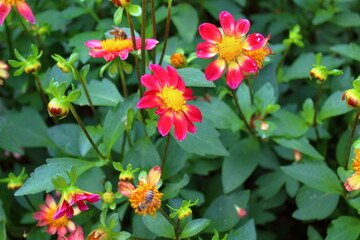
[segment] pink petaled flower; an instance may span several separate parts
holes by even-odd
[[[137,107],[142,109],[157,108],[155,114],[160,115],[158,123],[158,129],[161,135],[164,136],[168,134],[172,126],[174,126],[175,138],[181,141],[185,139],[188,131],[192,133],[196,133],[196,128],[193,122],[202,122],[202,115],[199,109],[192,105],[185,105],[187,101],[197,98],[192,96],[192,89],[186,89],[185,83],[174,68],[170,66],[166,66],[167,72],[159,65],[150,63],[149,68],[153,73],[155,75],[146,74],[141,77],[141,83],[149,89],[140,100],[137,105]]]
[[[115,36],[114,38],[102,40],[103,41],[97,40],[90,40],[85,43],[86,47],[94,50],[90,50],[89,55],[95,58],[103,57],[107,61],[112,61],[117,55],[123,60],[127,59],[129,52],[134,50],[132,40],[131,38],[123,38]],[[145,49],[150,50],[154,48],[158,42],[157,40],[153,39],[145,39]],[[141,49],[141,38],[136,37],[136,48],[137,50]]]
[[[62,192],[62,195],[60,200],[59,205],[54,215],[53,219],[55,220],[60,218],[66,214],[66,218],[71,218],[74,214],[74,210],[72,206],[77,203],[78,208],[82,211],[88,210],[90,208],[86,205],[85,201],[86,201],[90,203],[94,203],[100,200],[101,199],[100,195],[87,192],[81,190],[74,186],[73,187],[66,191]]]
[[[7,70],[9,69],[9,67],[4,61],[0,61],[0,85],[4,85],[3,84],[4,79],[7,79],[9,76],[9,74]]]
[[[36,212],[33,214],[33,218],[40,221],[35,225],[40,227],[48,225],[47,229],[46,231],[51,235],[57,234],[60,235],[64,235],[68,232],[70,232],[74,231],[76,226],[74,222],[63,216],[55,220],[53,218],[57,208],[57,205],[54,199],[51,195],[46,195],[46,205],[40,204],[39,206],[41,210]]]
[[[26,4],[25,0],[0,0],[0,25],[3,25],[5,19],[9,13],[12,7],[16,7],[19,13],[32,24],[36,24],[34,23],[36,22],[31,9],[27,3]]]
[[[213,61],[205,70],[205,76],[207,80],[212,81],[219,79],[227,68],[226,81],[230,88],[235,89],[241,84],[245,74],[257,72],[259,67],[257,61],[243,51],[252,51],[264,47],[267,41],[264,36],[258,33],[254,33],[246,36],[250,28],[250,22],[246,19],[240,19],[235,22],[235,20],[229,12],[222,11],[219,16],[222,32],[215,25],[208,23],[201,24],[199,27],[200,36],[206,41],[197,45],[197,57],[202,58],[211,58],[219,54],[219,58]]]
[[[84,237],[83,230],[80,226],[78,227],[70,234],[68,238],[66,238],[66,237],[62,235],[63,236],[59,236],[57,240],[82,240],[86,239]]]

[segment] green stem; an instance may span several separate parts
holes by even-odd
[[[251,82],[250,76],[249,78],[248,76],[247,81],[249,89],[250,98],[251,102],[252,105],[253,103],[253,99],[254,99],[252,87]]]
[[[145,41],[146,19],[146,15],[147,11],[146,10],[147,0],[142,0],[142,17],[141,34],[141,61],[142,59],[141,66],[141,73],[144,74],[145,74],[145,65],[146,61],[145,52]]]
[[[348,168],[348,163],[350,155],[351,148],[352,144],[352,142],[356,129],[360,115],[360,109],[358,110],[357,111],[356,117],[355,119],[351,134],[349,139],[349,143],[347,151],[347,153],[345,161],[345,167]]]
[[[165,164],[166,156],[170,140],[170,134],[168,134],[166,140],[165,146],[163,151],[161,164],[161,168],[163,168]]]
[[[24,195],[25,198],[28,203],[34,212],[37,211],[37,210],[30,200],[27,195]]]
[[[151,15],[152,29],[152,38],[155,39],[156,39],[156,26],[155,13],[154,0],[150,0]],[[152,51],[152,62],[155,63],[156,59],[156,45]]]
[[[46,107],[49,101],[47,95],[45,93],[43,88],[39,77],[37,73],[37,72],[36,70],[33,74],[35,78],[37,85],[38,88],[40,92],[41,97],[45,105]]]
[[[159,208],[159,212],[168,220],[171,225],[173,225],[173,226],[176,230],[176,224],[174,222],[165,211],[161,208]]]
[[[176,240],[180,240],[180,235],[182,231],[182,229],[180,227],[180,219],[178,219],[176,225],[175,231],[176,235]]]
[[[7,22],[7,20],[5,20],[5,28],[7,37],[7,41],[9,53],[10,58],[13,59],[14,57],[13,48],[14,50],[12,42],[12,37],[10,28]]]
[[[313,125],[315,130],[316,138],[317,140],[321,138],[320,137],[317,125],[317,112],[318,106],[321,96],[323,87],[323,83],[321,83],[319,87],[317,96],[314,107],[314,114]]]
[[[163,47],[161,56],[159,61],[159,65],[161,65],[164,57],[167,44],[167,42],[169,34],[170,24],[171,16],[172,0],[168,0],[168,8],[166,24],[165,29],[164,45]]]
[[[125,134],[128,142],[129,144],[129,148],[133,147],[132,146],[132,143],[130,134],[129,130],[126,130]]]
[[[94,115],[98,123],[101,124],[101,121],[99,115],[98,115],[96,110],[91,99],[90,95],[88,91],[87,85],[85,79],[84,80],[75,66],[73,66],[73,68],[75,71],[76,76],[79,80],[83,88],[87,99]]]
[[[245,116],[242,111],[238,102],[238,99],[234,89],[231,89],[232,94],[234,102],[240,117],[243,121],[244,122],[246,127],[251,134],[255,136],[255,132],[253,128],[247,123]]]
[[[288,46],[282,55],[282,56],[276,68],[276,73],[277,73],[285,59],[290,49],[290,46]]]
[[[69,103],[70,110],[72,113],[74,117],[82,129],[92,146],[93,148],[101,159],[104,160],[105,160],[105,156],[103,156],[92,139],[85,126],[81,120],[75,109],[71,103]]]
[[[117,67],[120,77],[123,90],[124,96],[126,98],[128,97],[128,93],[125,77],[122,66],[122,62],[121,62],[122,60],[118,61],[117,62]]]

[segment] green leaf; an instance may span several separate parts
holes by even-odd
[[[257,179],[255,183],[259,186],[256,191],[256,193],[264,199],[269,199],[275,196],[280,190],[285,183],[286,181],[287,176],[279,169],[275,170],[275,171],[262,175]]]
[[[184,80],[187,87],[215,87],[215,85],[213,82],[206,80],[205,76],[203,72],[197,69],[193,68],[183,68],[178,70],[177,70],[182,79]]]
[[[309,226],[307,229],[308,240],[323,240],[322,236],[318,233],[318,232],[313,226]]]
[[[141,16],[142,12],[142,10],[140,6],[133,4],[132,5],[131,3],[126,6],[126,7],[130,14],[130,15],[135,16]]]
[[[295,163],[289,166],[280,167],[285,173],[303,183],[308,186],[317,190],[329,193],[342,194],[344,190],[336,174],[322,161],[306,161],[299,163]]]
[[[57,147],[64,152],[73,156],[81,156],[79,148],[79,138],[81,129],[80,128],[77,124],[73,123],[64,123],[66,124],[61,124],[50,127],[48,131],[49,135],[52,139]]]
[[[0,240],[6,240],[6,227],[5,229],[6,221],[6,217],[3,207],[3,203],[1,199],[0,200]]]
[[[329,20],[334,16],[334,12],[328,10],[320,9],[316,12],[315,16],[312,21],[314,25],[318,25],[323,23]]]
[[[241,84],[238,88],[238,89],[236,93],[238,100],[241,106],[241,109],[245,116],[246,121],[249,122],[253,114],[255,113],[256,109],[251,103],[251,99],[249,87],[245,84]]]
[[[326,240],[337,240],[341,239],[352,240],[357,240],[360,234],[360,229],[358,226],[360,225],[360,221],[358,218],[347,216],[341,216],[331,222],[332,226],[328,229],[327,233]]]
[[[188,238],[193,236],[199,233],[204,229],[210,224],[210,220],[202,218],[198,219],[196,219],[189,222],[186,225],[183,229],[180,235],[180,238]]]
[[[177,196],[182,188],[183,188],[189,183],[190,179],[190,178],[186,173],[182,178],[181,180],[177,181],[174,183],[168,183],[164,189],[163,188],[162,192],[164,195],[161,200],[165,200],[173,198]]]
[[[330,50],[335,52],[343,56],[353,59],[353,60],[360,61],[360,46],[356,44],[352,43],[348,44],[341,44],[330,47]]]
[[[74,91],[73,91],[68,95],[67,99],[69,102],[73,102],[80,98],[81,94],[81,91],[77,90]]]
[[[263,117],[265,116],[267,107],[270,104],[274,104],[276,100],[275,96],[275,92],[273,86],[269,83],[268,82],[260,88],[255,94],[254,101],[260,113],[260,116]]]
[[[76,168],[78,175],[80,175],[89,169],[95,167],[95,163],[87,161],[70,158],[52,158],[46,160],[47,164],[45,164],[35,169],[33,173],[30,174],[30,178],[26,180],[24,184],[20,189],[15,192],[15,196],[21,196],[25,195],[38,193],[44,191],[49,192],[55,189],[54,188],[51,182],[51,179],[58,174],[63,177],[67,175],[63,172],[64,170],[69,171],[72,167]]]
[[[304,78],[308,78],[309,76],[310,71],[313,67],[314,57],[315,55],[312,53],[303,53],[297,58],[289,68],[285,69],[285,71],[283,77],[284,78],[286,82],[287,81]]]
[[[348,27],[359,27],[360,25],[360,14],[358,13],[352,12],[348,11],[350,12],[343,12],[336,15],[335,16],[332,20],[333,23],[341,27],[347,28]]]
[[[280,145],[293,150],[297,150],[306,155],[317,160],[324,160],[324,157],[320,155],[317,151],[309,142],[305,137],[298,139],[275,138],[273,138],[274,141]]]
[[[98,106],[116,106],[118,103],[123,101],[123,99],[114,83],[107,79],[103,79],[103,81],[92,80],[88,85],[87,87],[93,103],[93,105]],[[81,85],[80,84],[78,88],[81,92],[81,96],[75,103],[79,105],[89,105],[84,91]]]
[[[319,220],[323,219],[327,217],[336,209],[339,199],[339,195],[335,194],[327,193],[323,192],[310,188],[304,185],[299,191],[296,197],[296,202],[298,209],[291,215],[296,219],[305,221],[306,220]]]
[[[284,110],[280,110],[276,112],[273,115],[267,119],[272,122],[277,126],[278,126],[277,129],[273,132],[272,136],[275,136],[287,138],[298,138],[304,135],[305,135],[308,130],[309,127],[305,121],[297,115],[291,113]]]
[[[248,221],[234,232],[230,234],[228,240],[255,240],[257,239],[256,235],[256,231],[255,224],[253,219],[252,219]]]
[[[89,151],[92,147],[92,146],[90,142],[83,131],[80,132],[79,141],[79,149],[81,156],[85,156]],[[102,138],[103,132],[101,126],[88,126],[86,128],[94,143],[97,144],[100,139]]]
[[[177,141],[181,148],[182,148],[189,153],[194,153],[203,156],[207,154],[211,155],[224,156],[228,156],[229,153],[227,151],[220,141],[218,137],[219,137],[219,133],[215,130],[207,120],[205,120],[201,123],[195,123],[197,131],[195,134],[189,133],[186,138],[182,141]]]
[[[230,156],[224,158],[222,169],[222,183],[225,193],[228,193],[234,190],[244,183],[255,169],[258,164],[261,157],[260,147],[258,143],[255,139],[251,138],[247,138],[233,145],[229,152],[230,152]]]
[[[346,106],[345,102],[342,101],[342,97],[343,93],[344,92],[336,91],[329,96],[322,107],[319,114],[319,119],[322,120],[332,117],[344,114],[352,110],[352,109]]]
[[[185,3],[181,3],[173,7],[172,12],[171,20],[172,20],[179,34],[184,41],[188,43],[192,43],[197,32],[198,20],[198,15],[196,10],[189,4]]]
[[[120,7],[115,11],[113,18],[114,16],[114,23],[116,26],[120,24],[121,23],[123,14],[124,8]]]
[[[303,118],[309,125],[313,125],[314,117],[314,112],[315,114],[314,108],[314,104],[311,98],[307,98],[304,103],[303,105],[303,109],[300,113],[300,114]]]
[[[152,217],[149,215],[143,216],[143,222],[148,229],[152,232],[160,236],[173,239],[175,238],[175,232],[174,228],[162,214],[157,214],[156,217]]]
[[[36,23],[40,26],[47,24],[51,25],[51,31],[59,31],[63,26],[67,26],[70,21],[69,19],[66,19],[62,12],[56,10],[50,9],[51,10],[42,11],[37,14],[36,15]]]

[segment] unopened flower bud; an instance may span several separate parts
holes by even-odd
[[[118,7],[124,7],[129,4],[132,0],[111,0],[114,5]]]
[[[181,68],[185,66],[187,62],[187,60],[185,56],[181,53],[175,53],[170,56],[170,62],[173,67],[177,68]]]
[[[24,70],[26,73],[30,73],[34,72],[40,68],[41,67],[41,63],[40,62],[36,60],[31,60],[33,61],[27,61],[25,65]]]
[[[130,170],[126,170],[122,172],[121,172],[119,176],[119,180],[125,182],[132,182],[134,179],[135,178],[133,172]]]
[[[360,91],[356,89],[350,89],[346,91],[345,91],[342,97],[343,102],[345,100],[348,106],[354,108],[360,108]]]
[[[108,240],[110,239],[108,233],[104,230],[100,228],[93,230],[88,236],[86,239],[87,240]]]
[[[102,198],[103,202],[110,204],[111,203],[114,201],[115,197],[114,193],[110,191],[108,191],[102,194]]]
[[[302,156],[301,152],[297,150],[293,150],[294,152],[294,156],[295,162],[300,162],[302,158]]]
[[[263,131],[265,131],[269,130],[270,127],[269,124],[264,121],[262,121],[260,125],[260,129]]]
[[[69,104],[67,101],[61,100],[56,99],[58,98],[53,98],[48,104],[47,109],[48,107],[48,112],[51,117],[62,116],[60,117],[65,117],[68,115],[69,111]]]
[[[325,67],[323,66],[318,66],[320,65],[316,66],[310,70],[310,76],[315,78],[319,81],[322,82],[326,81],[328,77],[328,73]]]
[[[235,208],[237,213],[240,218],[245,218],[247,215],[247,211],[243,208],[241,208],[236,205],[235,204]]]
[[[181,220],[191,215],[192,213],[192,211],[190,207],[186,207],[188,208],[180,209],[180,210],[178,214],[178,219]]]
[[[23,181],[19,179],[12,179],[8,182],[7,187],[8,189],[12,190],[16,190],[20,188],[21,186],[22,188],[23,182]]]
[[[58,67],[62,72],[67,73],[71,72],[71,66],[66,62],[62,61],[58,61],[57,64]]]

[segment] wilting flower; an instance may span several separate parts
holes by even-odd
[[[46,205],[42,204],[39,205],[39,206],[41,210],[36,212],[33,214],[33,218],[40,221],[35,225],[38,226],[44,226],[48,225],[47,229],[46,231],[50,234],[52,235],[57,234],[61,236],[61,235],[65,235],[67,232],[71,232],[75,230],[75,223],[64,216],[61,217],[55,220],[53,218],[57,208],[57,205],[54,199],[51,195],[47,194],[45,199]]]
[[[354,153],[355,153],[355,157],[353,160],[352,169],[356,172],[348,178],[345,183],[345,185],[344,185],[347,191],[359,190],[360,188],[360,148],[355,148]]]
[[[0,0],[0,25],[3,25],[5,19],[9,13],[12,7],[16,7],[19,13],[32,24],[36,24],[34,23],[36,22],[31,9],[27,3],[26,4],[25,0]]]
[[[114,38],[102,40],[103,41],[97,40],[90,40],[84,43],[87,47],[91,49],[89,53],[90,56],[96,58],[103,57],[107,61],[112,61],[117,55],[123,60],[127,59],[129,52],[134,50],[133,43],[131,38],[127,38],[126,33],[123,37],[119,37],[115,36]],[[158,42],[157,40],[153,39],[145,39],[145,49],[150,50],[154,48]],[[141,49],[141,38],[136,37],[136,48],[137,50]]]
[[[266,59],[266,58],[268,55],[272,55],[274,54],[270,48],[268,46],[268,40],[270,39],[270,35],[268,35],[265,39],[265,40],[262,46],[259,48],[255,50],[243,50],[243,53],[248,56],[255,60],[258,68],[259,70],[263,68],[263,64]]]
[[[197,56],[200,58],[211,58],[219,54],[219,58],[213,61],[205,70],[205,76],[207,80],[211,81],[218,80],[224,72],[227,67],[226,82],[230,88],[235,89],[240,85],[244,77],[244,73],[253,73],[258,71],[258,65],[257,61],[253,59],[248,51],[253,51],[261,48],[265,51],[266,40],[262,34],[254,33],[246,37],[246,35],[250,28],[250,22],[246,19],[240,19],[236,22],[232,15],[228,12],[222,11],[219,16],[222,32],[214,25],[210,23],[204,23],[199,26],[199,32],[201,37],[206,41],[197,45]]]
[[[82,240],[86,239],[84,237],[83,230],[80,226],[78,227],[70,234],[68,238],[67,238],[64,236],[63,235],[59,236],[57,240]]]
[[[168,134],[172,126],[174,125],[175,138],[181,141],[186,137],[188,131],[192,133],[196,133],[196,127],[192,122],[202,122],[202,115],[200,111],[197,107],[190,105],[185,105],[187,101],[197,98],[192,96],[192,89],[185,89],[185,83],[174,68],[170,66],[167,66],[167,72],[160,66],[156,64],[150,64],[149,68],[155,75],[146,74],[141,77],[141,83],[149,89],[140,100],[137,105],[138,108],[146,109],[149,108],[157,108],[155,114],[160,115],[158,123],[158,129],[161,135],[164,136]]]
[[[125,196],[129,196],[129,200],[131,205],[131,207],[135,209],[135,213],[142,215],[151,214],[149,215],[154,216],[156,212],[156,209],[159,209],[161,205],[161,198],[163,194],[158,191],[157,185],[160,179],[161,175],[161,167],[155,166],[149,171],[147,179],[143,178],[139,180],[139,183],[136,188],[130,183],[121,181],[118,183],[119,187],[119,192]]]
[[[0,85],[4,85],[3,84],[4,79],[7,79],[9,76],[9,74],[7,70],[9,69],[9,67],[4,61],[0,61]]]

